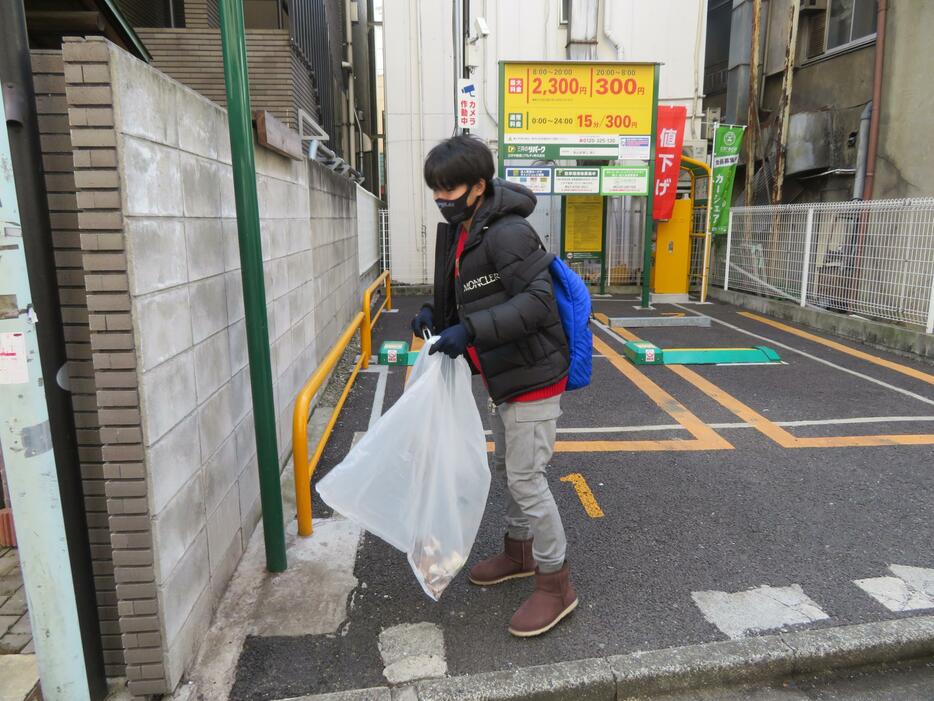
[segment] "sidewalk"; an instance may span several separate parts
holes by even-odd
[[[31,630],[22,578],[19,566],[18,550],[11,548],[0,548],[0,681],[0,701],[31,701],[38,698],[38,669],[34,652]]]
[[[770,366],[632,366],[620,356],[627,332],[596,325],[593,386],[566,396],[550,478],[566,527],[581,606],[561,627],[537,640],[515,640],[505,625],[532,585],[522,581],[483,590],[458,577],[438,604],[423,596],[402,554],[332,513],[314,496],[316,531],[310,539],[289,538],[289,572],[275,576],[262,573],[261,535],[254,536],[192,674],[191,698],[262,701],[379,688],[340,699],[401,698],[577,698],[610,698],[620,690],[762,678],[934,653],[934,562],[929,548],[934,532],[928,509],[934,494],[934,377],[931,367],[875,351],[871,357],[845,341],[835,347],[718,304],[661,310],[670,314],[709,314],[711,328],[633,329],[658,346],[733,347],[765,344],[778,349],[784,363]],[[315,479],[340,462],[357,436],[402,393],[404,370],[375,368],[359,377]],[[495,486],[470,562],[496,550],[501,540],[502,493]],[[401,298],[402,311],[379,322],[382,339],[409,339],[408,321],[421,300]],[[598,303],[601,318],[631,315],[632,300],[616,299]],[[577,494],[583,482],[601,508],[596,517]],[[476,383],[478,407],[485,407],[482,384]],[[384,372],[385,399],[375,390]]]

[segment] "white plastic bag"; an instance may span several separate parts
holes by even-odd
[[[408,561],[425,592],[436,601],[466,562],[480,524],[490,488],[490,476],[484,431],[471,388],[471,372],[464,358],[453,360],[440,353],[430,356],[426,350],[437,338],[432,338],[420,354],[403,396],[368,431],[346,458],[317,484],[317,491],[329,506],[408,555]]]

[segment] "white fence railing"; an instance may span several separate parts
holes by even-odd
[[[379,199],[357,184],[356,191],[356,198],[358,237],[358,248],[359,270],[361,275],[369,271],[381,260],[380,219],[384,205]]]
[[[801,205],[787,205],[733,208],[726,242],[719,241],[711,269],[711,281],[718,286],[791,300],[799,304],[923,327],[928,334],[934,332],[934,198]]]
[[[381,209],[379,212],[379,253],[381,265],[381,273],[391,269],[391,255],[390,236],[389,213],[389,209]]]

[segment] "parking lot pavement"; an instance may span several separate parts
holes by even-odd
[[[277,698],[387,684],[379,636],[389,630],[442,641],[440,652],[447,675],[461,675],[796,630],[806,630],[931,614],[934,604],[924,593],[934,592],[934,523],[930,518],[934,480],[934,367],[814,333],[812,339],[722,304],[665,308],[672,314],[706,314],[713,318],[710,327],[610,329],[605,320],[629,314],[636,301],[616,300],[596,303],[594,381],[590,388],[567,394],[549,478],[568,532],[570,562],[582,605],[558,629],[536,640],[516,640],[505,630],[510,616],[533,586],[529,579],[481,589],[459,576],[437,604],[424,596],[402,554],[369,534],[363,536],[353,571],[359,583],[348,599],[345,622],[329,635],[253,636],[246,640],[231,698],[237,701]],[[620,356],[626,338],[636,336],[662,347],[727,347],[769,345],[780,353],[783,363],[765,366],[632,366]],[[355,436],[369,427],[380,369],[373,368],[354,389],[315,480],[341,461]],[[503,496],[495,487],[470,562],[496,551],[502,537]],[[408,322],[422,300],[399,296],[400,311],[380,320],[379,339],[409,339]],[[405,370],[389,368],[381,411],[392,405],[403,392]],[[478,406],[486,407],[482,383],[475,379]],[[316,517],[331,515],[315,496]],[[588,492],[600,509],[588,511]]]

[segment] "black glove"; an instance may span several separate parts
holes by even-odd
[[[429,355],[433,355],[437,352],[443,352],[451,358],[456,358],[464,354],[470,342],[470,333],[464,324],[457,324],[442,331],[439,338],[430,348]]]
[[[421,337],[424,329],[428,328],[429,332],[434,328],[433,311],[431,307],[425,306],[420,311],[413,319],[411,323],[412,330],[415,335]]]

